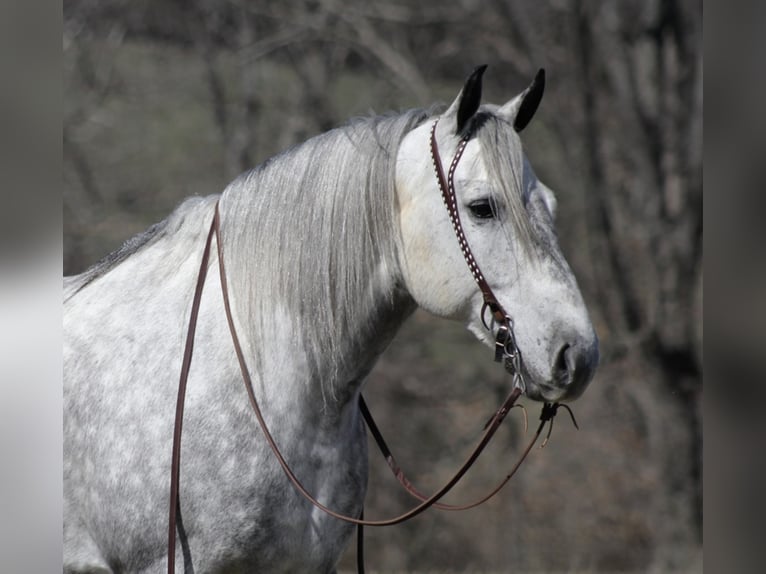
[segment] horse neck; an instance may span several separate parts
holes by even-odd
[[[415,310],[415,304],[409,295],[397,290],[385,298],[383,285],[371,286],[369,292],[360,296],[360,302],[365,311],[356,324],[345,327],[346,331],[335,337],[331,345],[321,345],[327,342],[325,333],[344,329],[336,325],[317,322],[310,310],[292,309],[278,303],[269,310],[259,307],[260,316],[244,315],[235,310],[237,332],[245,333],[243,345],[250,370],[255,371],[262,385],[261,391],[269,396],[287,412],[302,404],[307,410],[315,411],[320,404],[324,420],[331,420],[333,413],[337,414],[358,395],[365,378],[406,319]],[[250,308],[240,297],[233,296],[233,306],[237,309]],[[258,283],[257,278],[253,278],[255,289]]]
[[[356,396],[363,379],[415,306],[409,294],[402,288],[398,266],[381,248],[379,260],[362,266],[372,272],[354,271],[355,281],[342,286],[302,273],[289,270],[294,263],[289,257],[307,258],[306,253],[275,253],[281,249],[276,228],[272,235],[257,226],[270,225],[254,215],[258,211],[243,207],[243,203],[254,201],[252,188],[233,184],[224,194],[221,205],[224,254],[237,330],[242,333],[251,370],[259,373],[265,393],[281,394],[289,404],[295,398],[314,404],[321,399],[326,414],[334,407],[342,408]],[[322,240],[309,232],[306,237],[290,239],[296,244]],[[290,230],[290,234],[300,234],[307,231],[305,223]],[[304,292],[289,282],[299,282]],[[349,277],[335,269],[335,275]],[[283,260],[286,266],[276,265]]]

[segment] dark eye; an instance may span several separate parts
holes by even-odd
[[[495,217],[495,214],[491,203],[489,199],[485,198],[474,201],[468,205],[468,206],[473,216],[479,219],[489,219]]]

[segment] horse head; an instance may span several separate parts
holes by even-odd
[[[539,180],[523,152],[519,134],[527,126],[541,101],[545,76],[541,69],[528,89],[501,106],[480,105],[483,66],[474,71],[455,100],[444,113],[409,133],[401,143],[396,162],[396,194],[399,230],[398,256],[403,282],[417,305],[438,316],[460,320],[482,341],[493,346],[499,323],[484,318],[486,296],[466,260],[474,259],[479,272],[512,323],[516,343],[522,355],[521,369],[526,393],[532,399],[550,402],[572,400],[580,396],[592,378],[598,362],[598,341],[577,282],[558,245],[555,229],[556,203],[554,193]],[[460,234],[450,221],[435,169],[428,157],[432,145],[438,148],[445,173],[450,168],[460,228],[471,255],[466,257],[460,246]]]

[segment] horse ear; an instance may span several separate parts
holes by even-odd
[[[541,67],[535,76],[531,84],[522,93],[511,100],[499,109],[497,114],[513,122],[514,128],[517,132],[521,132],[527,125],[534,115],[539,105],[543,95],[545,84],[545,71]]]
[[[456,116],[456,135],[461,135],[466,127],[468,122],[478,109],[481,101],[482,85],[482,76],[488,65],[481,65],[474,69],[470,76],[467,79],[461,92],[445,113],[445,116]]]

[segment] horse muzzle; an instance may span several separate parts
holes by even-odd
[[[514,363],[506,360],[505,367],[508,372],[513,375],[515,380],[521,379],[523,383],[522,389],[527,397],[533,400],[550,403],[572,401],[581,396],[594,376],[599,362],[599,350],[598,341],[594,333],[593,338],[583,338],[569,337],[568,341],[555,346],[555,351],[550,353],[550,372],[546,375],[541,375],[530,372],[527,365],[523,361]],[[517,375],[519,367],[521,372],[521,378]]]

